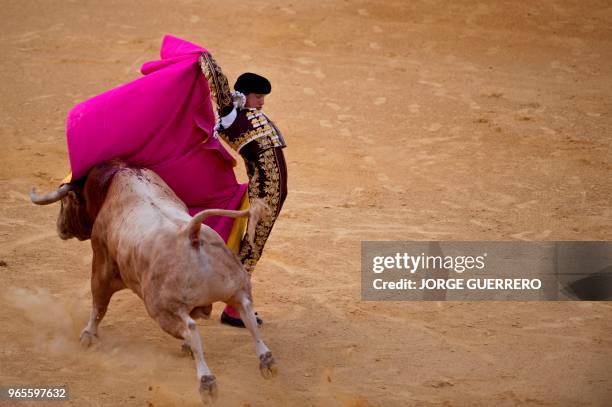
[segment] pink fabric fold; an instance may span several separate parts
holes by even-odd
[[[73,180],[83,177],[93,166],[113,158],[121,158],[131,165],[149,168],[157,172],[186,204],[192,214],[204,209],[212,208],[237,209],[248,185],[238,184],[233,170],[234,160],[220,142],[212,136],[215,119],[208,83],[201,71],[198,62],[199,57],[205,48],[167,34],[163,40],[159,60],[147,62],[141,67],[142,77],[93,97],[77,105],[67,115],[67,144]],[[234,219],[222,217],[207,218],[205,223],[212,227],[227,241]]]

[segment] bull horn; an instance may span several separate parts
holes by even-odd
[[[67,195],[69,191],[73,190],[74,186],[70,184],[62,184],[57,190],[53,191],[41,196],[36,193],[35,187],[33,187],[29,195],[31,200],[34,204],[41,205],[45,205],[53,203],[58,201]]]

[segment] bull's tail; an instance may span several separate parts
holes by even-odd
[[[260,199],[251,201],[249,209],[240,211],[233,210],[213,209],[207,209],[196,214],[182,232],[188,235],[191,241],[193,246],[200,246],[199,234],[202,222],[208,217],[213,216],[226,216],[234,218],[243,217],[249,217],[248,224],[247,233],[249,237],[249,244],[253,244],[255,226],[263,216],[265,216],[269,211],[268,206]]]

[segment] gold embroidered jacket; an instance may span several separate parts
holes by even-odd
[[[260,110],[253,108],[239,108],[235,106],[227,79],[216,62],[209,53],[203,53],[200,59],[201,69],[208,81],[212,97],[217,107],[220,122],[217,128],[218,135],[236,151],[244,157],[253,157],[270,148],[277,147],[287,147],[282,134],[273,122]]]
[[[286,145],[281,133],[271,120],[260,110],[253,108],[244,108],[237,111],[236,117],[232,124],[227,128],[219,131],[220,137],[225,141],[236,151],[245,157],[260,153],[272,147],[285,147]]]

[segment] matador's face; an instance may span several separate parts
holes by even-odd
[[[260,109],[262,108],[264,104],[265,94],[249,93],[246,97],[246,102],[245,106],[249,108],[253,108]]]

